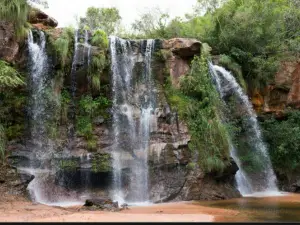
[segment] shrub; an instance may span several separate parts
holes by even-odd
[[[107,34],[102,30],[96,30],[93,34],[91,42],[92,45],[99,47],[102,49],[107,49],[108,47],[109,42],[108,39]]]
[[[0,60],[0,89],[2,92],[4,88],[11,88],[16,87],[22,85],[26,84],[20,76],[19,72],[9,65],[7,62]]]
[[[219,116],[222,108],[222,103],[216,90],[212,83],[208,70],[208,66],[205,58],[195,56],[192,62],[192,66],[189,74],[180,79],[180,90],[175,89],[168,85],[166,89],[168,100],[173,108],[178,109],[179,116],[186,121],[191,133],[191,141],[189,144],[189,148],[197,155],[198,165],[206,172],[222,172],[229,162],[229,155],[228,132],[225,124],[223,124]]]
[[[263,130],[264,137],[269,146],[269,150],[273,166],[275,170],[289,173],[299,171],[300,169],[300,121],[300,111],[294,110],[288,112],[285,119],[280,121],[273,118],[269,118],[261,123]]]

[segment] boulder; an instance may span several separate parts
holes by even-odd
[[[163,49],[169,49],[175,54],[182,58],[191,58],[195,55],[199,55],[201,50],[201,42],[196,39],[182,38],[172,38],[174,39],[165,40],[163,41],[162,46]]]
[[[201,42],[195,39],[181,38],[172,38],[174,39],[164,40],[162,42],[162,48],[163,50],[167,50],[171,52],[168,57],[166,61],[166,67],[168,68],[171,79],[172,85],[175,87],[179,88],[179,78],[189,73],[190,69],[190,62],[192,58],[196,55],[200,55],[202,43]]]
[[[114,211],[118,211],[120,210],[118,206],[118,202],[113,202],[111,199],[107,198],[95,198],[93,199],[87,199],[85,202],[84,206],[89,207],[93,207],[102,210]]]
[[[51,27],[55,28],[58,24],[58,22],[56,20],[45,13],[43,12],[39,9],[34,8],[31,12],[29,17],[29,21],[28,22],[32,24],[42,24],[47,27]]]

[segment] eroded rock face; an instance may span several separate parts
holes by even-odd
[[[295,107],[296,108],[300,108],[300,59],[294,68],[296,69],[292,72],[292,85],[290,91],[288,95],[287,104]]]
[[[217,177],[211,174],[204,174],[200,168],[195,168],[189,171],[188,175],[186,177],[186,181],[179,194],[174,200],[178,201],[179,200],[215,200],[228,199],[232,198],[241,197],[241,195],[235,187],[234,182],[234,176],[238,168],[237,168],[236,164],[232,160],[232,162],[228,169],[229,173],[224,176]]]
[[[196,39],[182,38],[172,38],[174,39],[164,40],[162,44],[162,49],[169,49],[175,54],[182,58],[193,58],[194,55],[199,55],[200,53],[201,47],[201,43],[200,41]]]
[[[18,53],[19,49],[19,45],[15,38],[15,36],[14,29],[12,24],[4,21],[0,21],[0,58],[8,62],[12,62],[15,58]]]
[[[173,38],[175,39],[164,40],[162,43],[162,49],[164,49],[169,51],[173,54],[170,54],[167,60],[166,65],[170,73],[172,84],[175,87],[179,87],[179,79],[180,77],[185,75],[189,73],[190,67],[190,62],[194,55],[199,55],[201,50],[201,42],[195,39],[179,38]]]
[[[274,83],[267,86],[261,93],[255,92],[252,97],[252,103],[254,104],[255,108],[258,112],[273,113],[279,113],[283,111],[286,107],[290,106],[296,108],[300,108],[300,60],[298,60],[282,62],[280,70],[275,75]]]
[[[156,79],[156,85],[157,101],[156,108],[151,116],[151,130],[148,154],[150,197],[152,202],[163,202],[177,200],[210,199],[223,199],[240,196],[234,186],[233,179],[237,168],[231,167],[221,175],[211,174],[206,176],[201,169],[190,170],[187,165],[192,162],[193,154],[188,146],[191,137],[186,123],[178,118],[176,111],[172,111],[168,103],[163,89],[160,88],[164,83],[166,77],[162,71],[167,68],[172,79],[172,83],[175,88],[179,86],[179,78],[189,72],[191,59],[196,55],[200,54],[201,42],[193,39],[186,39],[178,38],[174,39],[161,41],[160,48],[170,53],[165,61],[157,63],[153,62],[153,75]],[[76,136],[74,140],[74,147],[70,152],[70,158],[66,159],[66,164],[70,166],[61,169],[52,180],[61,177],[65,177],[75,181],[81,179],[81,176],[90,177],[88,181],[94,185],[100,181],[106,185],[92,189],[90,194],[97,197],[101,191],[101,197],[105,198],[108,197],[112,182],[111,154],[114,149],[114,137],[112,131],[112,120],[102,117],[94,118],[94,126],[93,133],[96,139],[96,146],[93,150],[89,149],[88,144],[84,137]],[[83,45],[79,45],[79,57],[76,65],[77,69],[76,73],[78,89],[78,97],[86,93],[86,66],[85,49]],[[132,46],[134,55],[137,59],[133,71],[133,80],[138,80],[140,75],[139,71],[144,68],[140,51],[141,46],[132,40]],[[17,154],[12,154],[12,159],[21,161],[24,166],[30,161],[26,152],[26,147],[21,144],[14,143],[9,147]],[[67,128],[65,124],[60,127],[62,135],[57,138],[56,152],[61,152],[68,147]],[[126,192],[126,179],[130,175],[129,166],[125,161],[131,162],[138,159],[132,152],[132,148],[128,148],[128,154],[124,154],[124,159],[123,170],[125,179],[124,192]],[[68,179],[61,185],[66,188],[67,186],[77,188],[76,185],[82,187],[84,182],[73,183],[71,184]],[[133,109],[134,118],[140,117],[140,109],[138,105],[137,107]],[[91,55],[96,54],[100,50],[92,46]],[[53,35],[59,36],[62,30],[56,29]],[[70,168],[72,172],[63,171]],[[56,160],[61,160],[59,154]]]
[[[53,18],[48,15],[40,10],[35,8],[36,9],[33,9],[30,15],[29,20],[28,22],[32,24],[41,24],[46,27],[51,27],[55,28],[58,24],[58,22]]]

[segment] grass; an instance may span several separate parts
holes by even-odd
[[[13,23],[15,34],[17,38],[19,40],[23,38],[27,35],[27,19],[29,12],[29,5],[28,5],[26,0],[2,0],[0,4],[0,20],[7,21]]]
[[[220,116],[222,105],[222,103],[216,90],[212,83],[208,70],[208,66],[204,57],[195,57],[192,63],[191,72],[183,77],[180,81],[180,89],[173,88],[169,81],[165,88],[168,101],[170,104],[172,109],[178,112],[180,118],[184,120],[187,124],[191,135],[191,140],[188,146],[197,157],[197,164],[202,168],[205,173],[214,172],[222,172],[230,162],[229,146],[228,139],[228,131],[226,125],[221,121]]]

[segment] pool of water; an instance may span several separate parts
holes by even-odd
[[[284,193],[286,194],[276,196],[266,197],[258,196],[260,197],[246,197],[235,199],[214,201],[200,202],[196,203],[198,204],[211,207],[234,210],[238,212],[238,214],[234,216],[229,215],[222,219],[226,221],[235,221],[268,222],[300,222],[300,194],[288,194]]]

